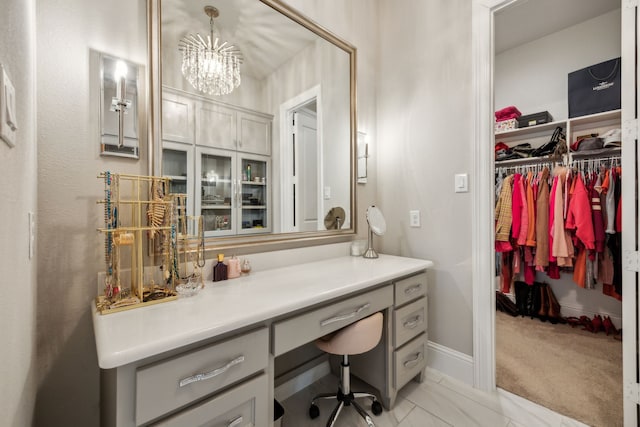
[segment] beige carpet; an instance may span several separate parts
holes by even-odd
[[[623,426],[622,381],[622,342],[602,332],[595,334],[564,324],[555,325],[526,317],[513,317],[498,311],[496,315],[496,380],[499,387],[594,427]]]

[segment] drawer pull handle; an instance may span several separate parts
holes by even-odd
[[[364,310],[368,309],[370,307],[370,303],[366,303],[354,311],[348,314],[336,316],[328,319],[326,319],[320,322],[321,327],[323,327],[333,323],[345,320],[352,318],[356,316]]]
[[[230,421],[227,427],[236,427],[240,425],[243,421],[243,417],[242,416],[238,416],[238,417]]]
[[[404,323],[403,326],[407,329],[412,329],[414,328],[421,323],[421,316],[419,315],[417,315],[412,318]]]
[[[407,295],[413,294],[415,292],[419,291],[421,288],[422,284],[418,284],[414,285],[405,289],[404,292]]]
[[[417,365],[417,364],[422,358],[422,352],[418,352],[415,357],[415,358],[412,359],[404,362],[404,366],[407,368],[411,368]]]
[[[227,371],[232,367],[245,361],[245,356],[240,356],[230,361],[225,365],[221,367],[208,372],[202,373],[197,374],[183,379],[179,381],[179,387],[183,387],[187,385],[192,383],[210,379],[219,375]]]

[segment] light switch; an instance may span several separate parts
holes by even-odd
[[[325,186],[324,189],[323,194],[324,192],[323,197],[326,201],[327,200],[331,199],[331,187],[329,186]]]
[[[410,227],[419,227],[421,226],[420,219],[420,211],[418,210],[411,210],[410,212],[409,210],[410,222]]]
[[[10,147],[14,147],[16,142],[17,125],[16,116],[16,96],[15,89],[6,72],[3,66],[0,64],[0,138],[4,140]]]
[[[468,174],[456,174],[455,177],[455,192],[457,193],[464,192],[468,192]]]

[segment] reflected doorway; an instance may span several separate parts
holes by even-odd
[[[320,134],[318,130],[319,114],[319,88],[314,88],[283,104],[281,110],[287,125],[282,128],[287,130],[282,139],[281,163],[283,167],[282,198],[282,232],[297,232],[316,231],[324,228],[320,220],[324,207],[320,187],[322,180],[322,144]]]

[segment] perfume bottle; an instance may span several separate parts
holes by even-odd
[[[227,262],[227,268],[228,266],[227,275],[228,279],[238,278],[241,274],[240,260],[234,256],[232,256]]]
[[[227,280],[227,265],[224,264],[224,254],[218,254],[218,261],[213,270],[213,280],[214,282],[218,281]]]

